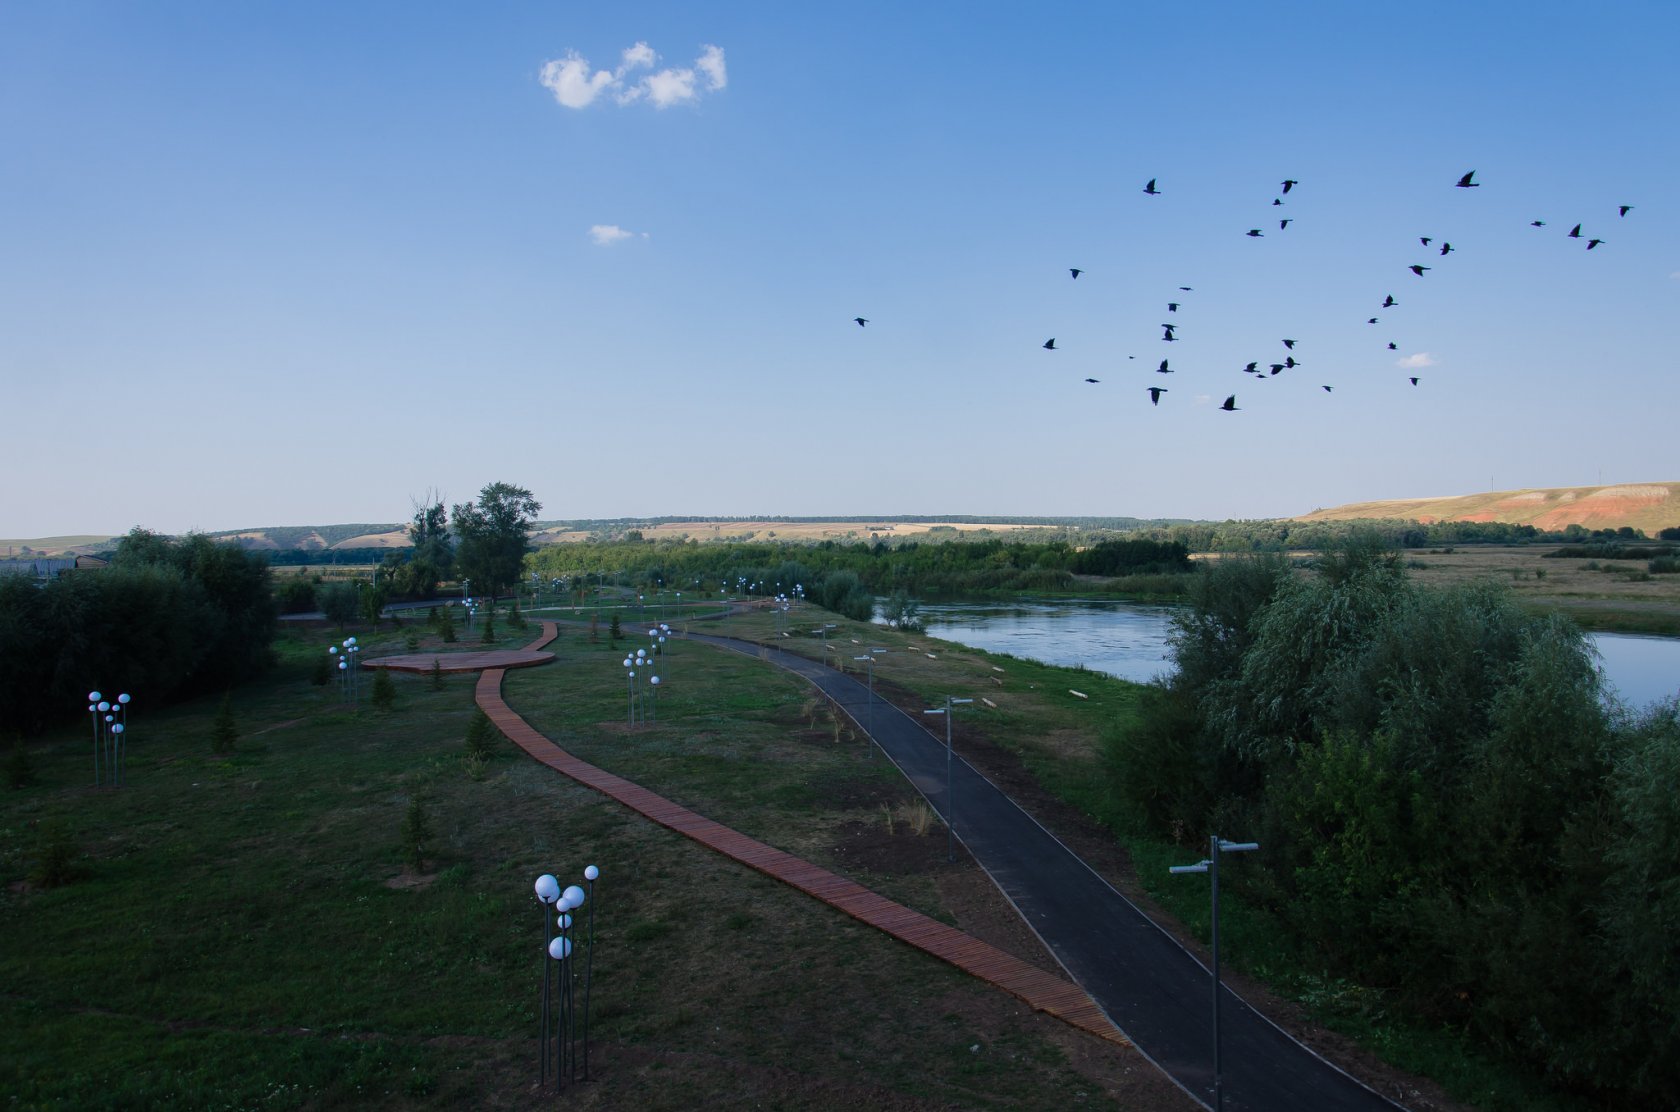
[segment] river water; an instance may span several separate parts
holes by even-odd
[[[1055,600],[1006,602],[923,603],[920,610],[929,635],[976,648],[1066,666],[1078,665],[1135,682],[1146,682],[1173,669],[1165,648],[1175,607],[1106,600]],[[1636,707],[1680,693],[1680,639],[1621,634],[1599,633],[1588,635],[1600,654],[1604,674],[1620,697]]]

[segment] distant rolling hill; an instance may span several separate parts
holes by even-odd
[[[1632,527],[1653,536],[1661,529],[1680,526],[1680,481],[1563,488],[1534,488],[1455,496],[1352,503],[1329,509],[1319,509],[1294,519],[1304,521],[1328,521],[1362,519],[1416,520],[1427,524],[1440,521],[1500,522],[1531,525],[1544,530],[1561,530],[1574,523],[1589,529]]]

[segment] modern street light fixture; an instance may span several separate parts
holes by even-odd
[[[635,724],[635,658],[628,656],[622,662],[627,674],[627,691],[629,710],[629,727],[633,728]]]
[[[952,734],[952,710],[954,706],[973,703],[973,699],[947,696],[944,707],[922,711],[926,715],[944,715],[946,724],[947,770],[946,821],[948,832],[948,862],[955,862],[954,846],[954,788]]]
[[[579,1035],[582,1042],[582,1081],[589,1081],[589,1018],[592,982],[592,954],[594,943],[594,883],[601,871],[593,864],[583,870],[588,890],[573,884],[562,889],[552,873],[539,876],[534,885],[544,925],[544,953],[541,964],[541,1018],[539,1032],[539,1072],[541,1088],[546,1087],[551,1056],[554,1062],[555,1092],[560,1092],[571,1082],[579,1080]],[[590,907],[586,959],[583,978],[583,1009],[580,1017],[576,1001],[576,958],[579,948],[575,912],[586,905]]]
[[[1168,871],[1173,874],[1207,873],[1210,877],[1211,897],[1211,952],[1214,1108],[1216,1112],[1223,1108],[1222,1097],[1220,1014],[1221,981],[1220,977],[1219,944],[1218,862],[1223,852],[1253,852],[1260,848],[1258,842],[1236,843],[1212,834],[1209,840],[1210,845],[1209,856],[1195,865],[1171,866]]]
[[[883,648],[872,648],[864,655],[855,656],[853,660],[865,663],[868,677],[868,724],[866,728],[869,756],[873,757],[877,743],[873,736],[873,708],[875,700],[873,689],[873,670],[877,654],[885,653],[887,650]]]

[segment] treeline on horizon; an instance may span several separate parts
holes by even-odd
[[[1425,1026],[1468,1031],[1496,1053],[1599,1107],[1672,1107],[1680,1081],[1680,791],[1680,702],[1672,698],[1640,713],[1606,701],[1593,650],[1578,627],[1561,617],[1526,614],[1498,584],[1435,588],[1411,583],[1396,552],[1370,536],[1347,539],[1318,558],[1314,576],[1295,574],[1290,560],[1271,554],[1208,562],[1169,641],[1176,671],[1145,691],[1139,727],[1115,726],[1105,738],[1109,819],[1176,840],[1211,833],[1263,847],[1230,871],[1230,882],[1273,911],[1323,976],[1361,986],[1370,1007],[1403,1014]]]
[[[800,585],[815,602],[836,593],[830,581],[840,576],[862,588],[864,595],[971,593],[994,591],[1066,591],[1078,586],[1076,576],[1125,577],[1155,577],[1177,577],[1193,569],[1183,543],[1143,538],[1103,540],[1083,550],[1065,542],[1023,543],[992,539],[957,544],[904,542],[896,545],[773,542],[698,543],[630,540],[545,546],[526,556],[526,569],[541,579],[603,574],[619,584],[682,590],[692,588],[770,595],[791,592]],[[844,606],[829,607],[853,617]]]

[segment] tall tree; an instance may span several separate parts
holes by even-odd
[[[414,512],[408,532],[413,548],[406,563],[398,572],[397,585],[402,592],[420,598],[434,598],[437,582],[450,574],[454,563],[454,551],[450,537],[444,504],[438,491],[429,491],[424,500],[414,499]]]
[[[528,549],[528,531],[541,507],[529,490],[504,483],[492,483],[482,488],[478,501],[455,505],[450,516],[458,542],[456,556],[457,570],[462,576],[471,580],[477,592],[492,595],[510,588],[521,576],[523,556]]]

